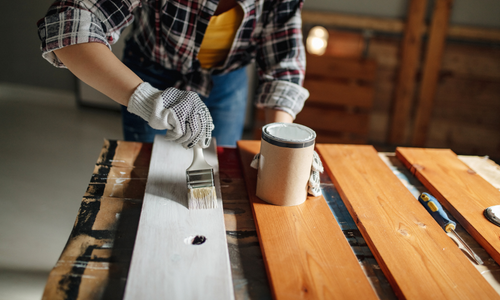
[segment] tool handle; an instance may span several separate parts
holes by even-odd
[[[204,157],[204,154],[203,149],[200,144],[200,142],[193,147],[193,159],[192,163],[187,169],[187,171],[210,169],[213,167],[207,163]]]
[[[450,220],[443,208],[436,198],[429,194],[424,192],[419,196],[418,200],[426,209],[444,230],[446,232],[450,232],[456,228],[456,224],[454,221]]]

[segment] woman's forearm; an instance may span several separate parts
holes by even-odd
[[[143,82],[139,77],[126,66],[104,45],[100,43],[84,43],[65,47],[54,51],[57,56],[75,76],[92,87],[106,95],[115,101],[123,105],[128,106],[128,102],[136,87]],[[265,112],[266,123],[278,122],[293,123],[293,117],[284,111],[267,108]]]
[[[57,56],[75,76],[92,87],[101,92],[120,104],[127,106],[130,97],[136,88],[143,81],[126,66],[110,51],[108,47],[100,43],[84,43],[65,47],[54,51]]]

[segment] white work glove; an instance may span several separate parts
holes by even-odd
[[[313,153],[313,158],[312,162],[311,171],[308,183],[308,193],[314,196],[321,196],[320,181],[320,173],[323,173],[324,169],[320,157],[315,150]],[[254,157],[250,165],[253,169],[258,169],[259,162],[260,156],[260,152],[254,156]]]
[[[162,130],[167,129],[166,138],[181,144],[186,148],[191,148],[199,142],[203,149],[210,145],[212,131],[214,128],[213,121],[208,109],[196,93],[188,91],[182,91],[175,88],[171,88],[161,91],[153,87],[148,82],[143,82],[138,86],[129,100],[128,111],[139,116],[149,123],[152,128]]]

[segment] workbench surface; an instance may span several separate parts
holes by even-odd
[[[59,260],[49,276],[42,299],[122,299],[127,278],[145,190],[152,148],[152,144],[109,140],[105,142],[84,197],[72,232]],[[218,147],[218,153],[222,196],[224,208],[224,216],[234,289],[236,299],[271,299],[271,291],[267,280],[265,267],[240,165],[237,149]],[[396,299],[394,292],[345,207],[326,172],[321,178],[323,195],[340,225],[368,279],[381,299]],[[500,291],[499,284],[496,278],[500,273],[500,268],[460,225],[456,230],[484,261],[485,266],[476,266],[497,291]],[[379,155],[412,193],[416,196],[425,189],[392,154],[380,153]],[[463,158],[469,160],[468,164],[475,163],[477,168],[484,169],[492,174],[487,180],[495,181],[500,171],[497,167],[488,168],[492,164],[486,163],[486,168],[481,166],[485,160],[481,158]],[[497,168],[497,173],[490,171]]]

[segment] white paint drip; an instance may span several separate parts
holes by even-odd
[[[114,184],[113,187],[112,191],[109,196],[109,197],[113,197],[115,196],[115,192],[117,192],[117,196],[118,195],[122,194],[123,189],[123,185],[121,184]]]
[[[100,247],[103,249],[109,249],[113,247],[113,243],[111,242],[107,243],[105,243]]]

